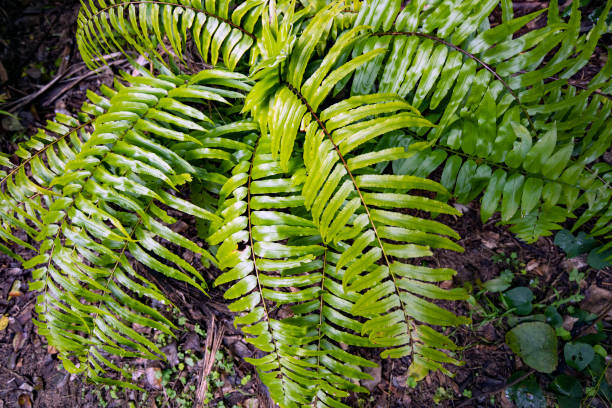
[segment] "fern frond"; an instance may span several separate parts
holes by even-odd
[[[435,349],[444,343],[443,349],[452,350],[452,341],[428,328],[418,328],[415,321],[442,326],[462,324],[468,322],[422,298],[458,300],[467,298],[467,293],[462,289],[444,290],[430,283],[451,279],[455,272],[449,269],[434,269],[416,266],[406,262],[412,258],[431,255],[429,248],[443,248],[462,251],[449,237],[457,238],[453,231],[439,223],[405,214],[401,210],[410,209],[433,213],[459,214],[454,208],[426,197],[407,194],[410,189],[444,193],[445,189],[435,182],[411,176],[378,175],[370,166],[394,157],[388,149],[357,153],[359,146],[383,133],[391,120],[401,117],[401,127],[428,126],[427,121],[415,117],[388,116],[376,117],[376,113],[391,108],[385,102],[368,104],[368,98],[357,96],[333,105],[321,113],[320,119],[310,124],[306,134],[304,161],[307,171],[307,176],[303,189],[306,207],[311,210],[314,220],[325,242],[344,242],[348,244],[336,264],[337,270],[345,268],[342,281],[345,292],[361,294],[353,307],[353,313],[370,318],[361,331],[376,345],[393,348],[384,352],[382,356],[401,357],[408,355],[412,357],[411,373],[419,380],[431,369],[443,369],[441,363],[460,363]],[[345,112],[339,122],[337,114],[340,110]],[[365,115],[376,118],[363,121]],[[370,95],[374,101],[378,95]]]
[[[371,367],[375,364],[342,349],[340,345],[372,347],[371,343],[360,335],[362,323],[350,316],[355,297],[344,293],[341,288],[342,276],[337,274],[333,266],[340,256],[335,250],[323,245],[318,231],[304,207],[304,200],[300,192],[303,179],[296,160],[289,162],[289,168],[296,176],[288,178],[270,152],[271,137],[254,134],[246,138],[251,145],[240,152],[242,158],[232,171],[232,175],[219,191],[219,215],[225,219],[221,224],[212,223],[208,240],[211,245],[220,245],[216,254],[220,267],[226,271],[215,280],[216,285],[231,283],[224,296],[233,302],[228,307],[239,315],[234,321],[248,337],[244,339],[265,353],[260,359],[247,359],[255,366],[274,399],[282,406],[292,407],[307,404],[318,406],[346,406],[339,401],[351,391],[367,392],[364,388],[354,384],[355,380],[372,378],[358,367]],[[293,316],[282,318],[272,311],[279,306]],[[227,135],[225,145],[234,146],[233,137]],[[225,128],[244,129],[244,125],[236,124]]]
[[[256,38],[254,34],[260,19],[260,15],[265,8],[266,0],[259,0],[244,2],[230,13],[230,1],[216,2],[197,0],[167,0],[163,1],[151,0],[113,0],[108,4],[102,0],[93,0],[86,3],[83,0],[78,19],[77,44],[85,62],[91,69],[105,62],[104,55],[118,51],[126,54],[131,49],[148,58],[166,64],[162,52],[171,57],[177,56],[181,61],[191,38],[203,61],[215,66],[221,58],[225,67],[233,71],[247,51],[251,50],[251,60],[257,55],[253,46]]]
[[[604,30],[605,23],[602,18],[587,34],[580,35],[580,14],[577,3],[573,4],[570,20],[564,23],[559,16],[556,2],[552,2],[548,12],[549,25],[515,38],[511,36],[544,11],[513,19],[511,9],[506,10],[506,18],[502,24],[490,29],[486,18],[497,5],[496,1],[481,2],[474,8],[471,2],[442,2],[439,7],[424,8],[425,1],[410,2],[404,9],[398,2],[387,0],[380,3],[365,2],[354,24],[367,24],[374,27],[374,36],[362,39],[352,47],[352,56],[356,57],[375,47],[388,47],[387,56],[371,60],[357,69],[352,77],[351,94],[368,94],[379,81],[378,91],[396,93],[410,101],[439,126],[428,131],[422,130],[400,138],[405,145],[416,143],[412,148],[422,152],[396,166],[402,173],[427,177],[440,166],[443,171],[442,182],[459,202],[469,202],[483,193],[481,212],[484,221],[497,211],[501,211],[502,221],[515,223],[526,217],[533,220],[537,213],[556,206],[565,209],[565,218],[572,217],[575,209],[587,201],[584,195],[607,196],[608,184],[593,176],[589,165],[612,145],[612,128],[607,119],[612,113],[612,101],[598,89],[611,87],[612,74],[608,65],[581,90],[567,80],[586,64]],[[541,235],[551,235],[550,229],[537,229]],[[537,236],[519,235],[531,243]],[[608,1],[604,10],[610,11],[612,2]],[[593,218],[604,214],[600,213],[589,212]],[[558,223],[543,223],[552,227],[556,228]],[[553,58],[543,60],[550,51]]]
[[[110,104],[107,98],[88,91],[87,95],[91,102],[84,103],[81,109],[79,120],[63,114],[57,114],[55,120],[51,121],[28,140],[19,144],[15,154],[21,161],[15,165],[7,154],[0,155],[0,219],[3,225],[0,229],[0,239],[33,250],[33,246],[14,235],[11,231],[23,231],[32,239],[40,241],[45,219],[54,216],[48,212],[54,202],[62,196],[51,187],[51,181],[63,174],[66,162],[74,158],[82,146],[82,141],[89,138],[89,129],[96,117],[105,112]],[[4,252],[14,257],[19,257],[3,245]],[[111,95],[114,91],[104,85],[102,91]]]
[[[400,97],[393,94],[376,94],[352,97],[341,101],[322,111],[320,106],[338,83],[349,74],[384,55],[387,49],[371,47],[365,54],[345,62],[338,58],[368,34],[366,27],[357,26],[339,36],[323,60],[309,77],[304,78],[306,67],[313,56],[316,43],[326,40],[327,29],[344,6],[341,2],[335,2],[324,8],[312,19],[297,39],[284,71],[271,70],[254,86],[245,103],[245,111],[255,105],[255,99],[270,109],[253,112],[263,126],[270,129],[272,158],[278,157],[281,168],[288,170],[299,128],[305,129],[304,158],[306,177],[302,190],[305,208],[310,212],[324,244],[341,248],[334,268],[341,277],[343,293],[360,294],[350,312],[370,319],[361,329],[375,345],[396,348],[385,355],[398,356],[411,355],[416,377],[421,378],[423,367],[440,368],[442,362],[456,361],[440,352],[429,352],[429,345],[424,337],[421,344],[417,338],[415,319],[431,324],[458,325],[466,321],[415,295],[443,299],[463,299],[468,295],[462,290],[445,291],[425,281],[435,282],[452,277],[453,271],[423,269],[395,261],[391,257],[407,259],[431,254],[428,247],[462,250],[459,246],[443,235],[457,236],[441,224],[398,213],[401,208],[436,213],[459,214],[453,207],[425,197],[407,194],[407,190],[416,189],[445,193],[446,189],[437,183],[410,176],[391,176],[372,173],[371,166],[381,162],[411,156],[403,148],[373,149],[371,143],[382,135],[404,129],[434,126]]]
[[[41,291],[36,307],[39,331],[57,349],[66,369],[71,372],[84,372],[94,381],[134,388],[128,372],[113,361],[114,357],[166,358],[153,342],[133,328],[135,324],[172,334],[173,324],[147,302],[152,300],[169,304],[158,288],[132,266],[130,260],[165,276],[185,282],[203,291],[206,283],[198,270],[161,242],[167,242],[200,255],[205,265],[215,260],[207,251],[166,226],[176,221],[162,208],[165,207],[211,221],[219,221],[218,216],[170,193],[196,174],[196,169],[166,146],[171,143],[192,141],[199,144],[191,132],[205,132],[210,121],[194,104],[229,103],[226,99],[242,95],[226,88],[248,88],[247,84],[238,85],[238,77],[223,78],[223,74],[214,71],[198,78],[162,76],[158,78],[124,76],[125,84],[119,82],[104,105],[107,111],[94,118],[92,134],[72,132],[72,146],[65,143],[62,138],[56,139],[59,161],[54,160],[55,147],[50,144],[45,151],[49,168],[40,160],[31,166],[34,180],[45,186],[56,199],[41,202],[28,220],[35,225],[36,238],[40,241],[39,254],[23,265],[34,269],[31,289]],[[21,190],[12,188],[12,176],[7,179],[8,202],[20,202]],[[29,185],[23,171],[16,176],[17,185]],[[22,204],[28,209],[33,203],[26,201]]]

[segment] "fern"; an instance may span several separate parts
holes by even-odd
[[[105,63],[104,54],[120,51],[132,60],[142,54],[158,71],[117,77],[114,89],[102,87],[102,97],[91,92],[77,119],[61,115],[17,149],[20,165],[1,154],[0,250],[18,258],[11,248],[18,244],[37,253],[23,265],[34,269],[31,289],[41,291],[37,304],[39,330],[58,350],[66,368],[100,382],[131,387],[129,370],[121,367],[117,358],[165,358],[150,340],[132,328],[136,324],[171,334],[174,327],[150,302],[170,303],[147,275],[155,272],[206,290],[200,271],[167,247],[168,242],[198,254],[221,270],[214,284],[228,286],[223,293],[247,341],[262,352],[251,362],[279,406],[344,407],[343,399],[353,392],[367,392],[357,381],[371,377],[363,370],[376,364],[360,356],[360,347],[381,348],[382,358],[410,358],[410,377],[417,382],[436,369],[450,375],[448,364],[463,364],[456,357],[457,344],[434,327],[458,326],[469,321],[441,307],[439,300],[459,301],[468,298],[465,289],[444,290],[436,284],[454,277],[453,269],[421,267],[419,258],[431,256],[435,249],[462,251],[456,232],[433,218],[440,214],[461,215],[447,200],[468,203],[479,199],[482,222],[498,215],[518,237],[530,243],[568,224],[608,241],[612,236],[611,167],[599,159],[612,145],[612,63],[608,62],[585,86],[571,80],[588,62],[606,28],[604,19],[582,34],[578,2],[573,2],[569,19],[561,18],[556,0],[545,9],[515,19],[510,1],[412,0],[405,6],[398,0],[311,2],[166,0],[88,0],[79,13],[77,41],[85,62],[92,68]],[[207,249],[174,232],[168,209],[197,217],[198,230],[208,243]],[[545,12],[548,24],[523,35],[521,29]],[[503,22],[491,28],[488,18],[500,4]],[[213,68],[197,71],[194,55]],[[178,189],[189,184],[191,199],[181,198]],[[607,1],[602,16],[612,9],[612,0]]]
[[[191,178],[196,169],[163,144],[169,141],[196,140],[187,132],[204,129],[198,122],[206,118],[200,111],[185,103],[187,99],[201,103],[212,101],[228,102],[222,96],[199,85],[185,84],[182,78],[126,77],[125,84],[117,82],[116,90],[106,89],[109,99],[91,95],[92,103],[83,108],[97,115],[89,122],[81,125],[75,120],[58,115],[60,123],[50,122],[46,128],[58,134],[54,140],[45,130],[18,148],[19,155],[26,160],[3,178],[8,191],[2,195],[2,203],[8,209],[0,216],[7,225],[25,229],[38,243],[38,254],[23,265],[27,268],[34,268],[31,289],[41,291],[37,304],[39,330],[59,352],[65,368],[72,372],[87,372],[92,379],[108,383],[118,382],[103,376],[107,370],[124,372],[107,354],[125,357],[162,358],[163,354],[153,342],[131,328],[135,323],[171,334],[172,323],[156,310],[134,298],[133,294],[169,304],[159,290],[129,263],[132,259],[166,276],[186,282],[204,291],[205,283],[198,270],[158,242],[164,240],[201,255],[206,264],[214,259],[207,251],[165,226],[175,221],[161,206],[210,220],[217,220],[215,215],[170,193]],[[33,173],[32,180],[26,176],[26,166]],[[129,382],[119,381],[122,386],[133,387]],[[52,141],[44,147],[38,140]],[[87,131],[87,124],[91,124],[92,132]]]
[[[402,10],[398,2],[386,1],[381,7],[389,13],[376,13],[377,4],[370,3],[361,9],[356,22],[373,26],[376,33],[353,48],[352,55],[356,56],[374,47],[385,46],[389,56],[368,63],[355,73],[351,89],[353,94],[369,93],[379,78],[379,92],[395,92],[423,111],[426,117],[436,118],[439,127],[413,135],[406,144],[422,151],[402,164],[402,172],[426,177],[439,167],[443,170],[441,180],[459,202],[468,203],[484,192],[481,219],[485,221],[499,210],[503,222],[520,223],[525,219],[538,220],[538,211],[553,209],[558,223],[573,215],[574,210],[587,203],[592,208],[588,195],[598,195],[600,204],[608,199],[609,186],[589,165],[608,148],[612,129],[606,121],[611,112],[610,100],[605,94],[610,86],[609,64],[583,89],[575,88],[568,79],[586,64],[605,28],[603,19],[587,33],[579,36],[580,16],[577,3],[573,5],[572,16],[567,23],[560,20],[556,3],[552,3],[547,16],[550,25],[513,39],[512,35],[545,10],[514,19],[506,5],[503,23],[489,30],[486,18],[497,5],[496,1],[480,2],[478,7],[472,7],[470,2],[443,2],[437,7],[424,8],[425,1],[414,1]],[[529,243],[559,227],[557,223],[542,222],[537,226],[538,234],[518,234]],[[591,218],[604,215],[600,212],[588,212]],[[550,59],[544,61],[544,57],[558,46]],[[428,158],[427,167],[418,165]],[[607,1],[606,12],[612,7],[612,3]],[[395,20],[393,25],[383,23]]]
[[[108,5],[104,0],[91,0],[87,3],[81,0],[83,6],[78,17],[77,43],[85,62],[93,69],[100,61],[105,62],[104,55],[116,51],[125,52],[126,46],[132,47],[137,52],[153,61],[165,63],[166,59],[162,54],[184,60],[184,54],[188,46],[188,40],[192,39],[199,54],[205,62],[216,65],[220,56],[228,69],[233,70],[246,52],[252,49],[251,62],[257,57],[256,49],[252,48],[256,38],[254,31],[265,3],[264,0],[249,1],[236,8],[230,15],[229,9],[230,1],[216,2],[197,0],[171,0],[167,1],[145,0],[141,1],[119,0],[111,0]]]

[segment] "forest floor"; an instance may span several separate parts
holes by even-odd
[[[464,238],[458,242],[466,249],[462,255],[441,250],[425,261],[431,266],[454,268],[458,273],[445,287],[473,286],[472,302],[454,303],[455,312],[472,318],[472,324],[449,332],[462,349],[458,358],[466,363],[460,367],[450,366],[453,378],[437,373],[431,374],[414,389],[407,385],[408,360],[381,360],[372,352],[370,358],[379,360],[380,369],[370,370],[374,380],[361,383],[372,391],[369,396],[349,399],[348,404],[355,407],[514,407],[511,397],[505,390],[515,377],[529,370],[504,342],[509,326],[505,305],[497,293],[482,293],[480,284],[509,272],[515,277],[511,285],[529,287],[535,296],[533,303],[539,311],[552,304],[559,305],[565,328],[574,335],[583,332],[588,325],[579,326],[571,315],[572,307],[600,315],[606,334],[612,325],[612,314],[607,312],[612,301],[612,271],[608,268],[593,270],[586,261],[586,255],[569,259],[553,242],[553,237],[540,238],[535,244],[528,245],[518,240],[494,219],[482,225],[477,207],[462,206],[463,217],[440,217],[443,222],[452,227]],[[129,391],[83,383],[81,378],[64,372],[55,350],[40,336],[33,322],[37,294],[26,290],[30,272],[11,259],[0,255],[0,408],[163,407],[190,408],[203,378],[209,386],[205,406],[263,408],[272,407],[250,364],[242,358],[254,356],[254,349],[242,340],[223,301],[221,290],[211,289],[210,298],[175,283],[164,281],[162,285],[180,311],[169,315],[180,328],[176,339],[156,335],[155,340],[167,355],[168,362],[135,361],[134,379],[146,392]],[[86,90],[112,83],[112,71],[108,67],[95,76],[81,62],[74,39],[78,1],[0,0],[0,109],[11,109],[20,120],[1,115],[0,151],[13,152],[17,144],[57,112],[76,112],[85,98]],[[173,227],[196,235],[193,219],[185,218]],[[545,391],[552,377],[539,374],[534,377]],[[595,396],[587,403],[596,408],[607,407],[602,397]],[[576,376],[576,371],[561,362],[556,372]],[[529,11],[545,6],[547,2],[523,2]],[[118,59],[112,69],[116,70],[128,66]],[[610,352],[610,337],[601,344]],[[208,277],[212,279],[216,271],[208,270]]]

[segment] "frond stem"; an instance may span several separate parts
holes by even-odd
[[[21,163],[9,172],[0,182],[0,186],[4,183],[16,172],[20,169],[24,167],[32,160],[40,155],[60,141],[64,139],[73,133],[76,132],[85,127],[92,124],[95,120],[95,117],[89,121],[77,127],[62,135],[55,140],[34,153],[27,159]]]
[[[317,351],[320,352],[321,350],[322,324],[323,324],[323,306],[324,302],[323,295],[325,280],[325,272],[327,264],[327,258],[328,246],[324,244],[324,250],[322,271],[321,286],[320,284],[321,292],[320,296],[319,317],[318,336]],[[317,354],[317,373],[320,374],[321,367],[320,360],[320,356],[321,355]],[[315,393],[315,404],[318,398],[318,393]]]
[[[262,306],[264,310],[265,319],[271,336],[271,340],[274,346],[276,357],[279,363],[279,370],[280,368],[280,360],[281,360],[277,343],[270,326],[270,318],[268,308],[263,293],[263,289],[260,280],[260,276],[256,261],[254,250],[254,245],[252,229],[251,206],[251,191],[252,175],[254,164],[254,159],[259,147],[259,143],[261,139],[261,134],[254,149],[252,158],[250,162],[247,187],[247,210],[248,230],[250,250],[254,270],[256,275],[257,285],[261,298]],[[284,384],[284,377],[281,373],[281,380]]]

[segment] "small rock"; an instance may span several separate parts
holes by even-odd
[[[30,392],[32,392],[34,389],[34,387],[29,384],[25,382],[19,386],[19,389],[23,391]]]
[[[3,116],[1,123],[3,128],[8,131],[11,132],[16,132],[25,130],[25,128],[18,119],[15,118],[11,116],[5,116],[4,118]]]
[[[169,363],[171,367],[173,367],[179,364],[178,354],[177,347],[175,342],[173,342],[162,348],[161,349],[162,352],[166,355],[168,363]]]
[[[30,67],[32,68],[29,68],[25,71],[27,75],[31,77],[33,79],[38,79],[42,76],[41,70],[35,67]]]
[[[232,349],[235,355],[242,358],[247,357],[251,357],[252,353],[251,352],[245,343],[241,341],[235,341],[232,346]]]
[[[172,230],[177,233],[180,234],[186,231],[189,227],[189,225],[183,221],[180,220],[171,226],[171,228]]]
[[[249,398],[243,402],[243,407],[246,408],[259,408],[259,400],[256,398]]]
[[[448,280],[441,282],[440,287],[443,289],[450,289],[453,285],[453,281],[451,280]]]
[[[397,388],[406,388],[407,386],[407,382],[408,374],[406,371],[404,374],[397,376],[392,376],[391,381],[392,385]]]
[[[145,371],[147,383],[151,388],[158,390],[162,389],[162,373],[160,367],[147,367]]]
[[[467,213],[470,209],[468,206],[462,204],[456,203],[453,204],[453,205],[456,210],[457,210],[463,214]]]
[[[224,396],[232,392],[234,388],[228,378],[224,376],[223,381],[224,379],[224,383],[221,390]]]
[[[491,323],[488,323],[480,328],[478,331],[478,335],[483,337],[485,339],[490,342],[494,342],[497,338],[497,333],[494,327]]]
[[[573,269],[577,269],[578,271],[582,270],[588,266],[588,265],[585,259],[585,256],[580,256],[572,258],[566,259],[565,259],[561,264],[564,270],[568,273],[572,271]]]
[[[372,376],[374,378],[371,380],[361,380],[361,384],[371,392],[372,392],[381,381],[382,377],[382,369],[380,365],[376,367],[369,367],[365,369],[366,373]]]
[[[578,318],[577,318],[570,316],[565,316],[562,327],[566,330],[571,332],[575,323],[578,321]]]
[[[24,275],[24,270],[20,268],[8,268],[6,271],[7,276],[21,276],[23,273]]]
[[[201,351],[200,341],[200,337],[197,333],[191,332],[187,337],[184,344],[183,343],[183,348],[186,350]]]
[[[484,246],[489,249],[494,249],[498,247],[499,238],[499,234],[489,231],[483,233],[481,237],[481,241]]]
[[[533,259],[529,261],[526,266],[525,269],[527,272],[530,272],[537,268],[539,265],[538,261],[535,259]]]
[[[140,369],[136,369],[132,371],[132,382],[135,383],[145,374],[144,370]]]

